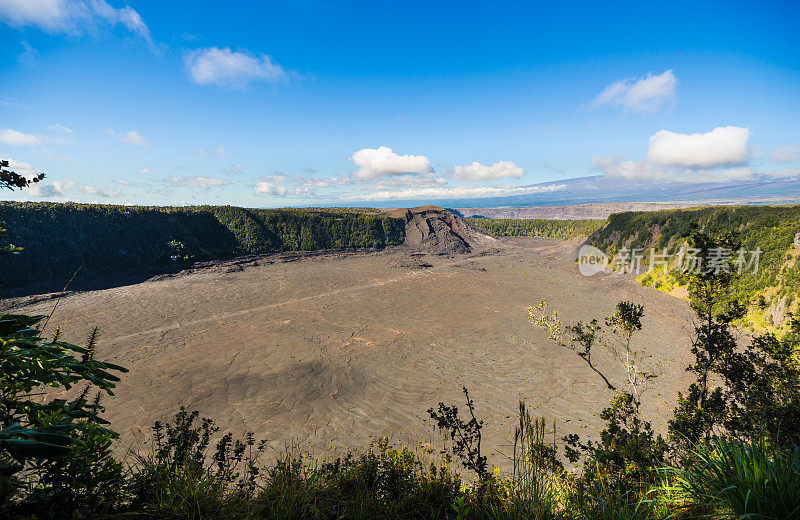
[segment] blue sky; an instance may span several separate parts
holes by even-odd
[[[797,2],[544,3],[446,2],[166,2],[98,0],[0,0],[0,152],[22,173],[46,172],[44,184],[4,196],[14,200],[67,200],[123,204],[228,204],[259,206],[372,203],[386,200],[459,198],[537,193],[539,182],[602,174],[638,181],[695,182],[800,177],[800,45],[796,28],[800,7]]]

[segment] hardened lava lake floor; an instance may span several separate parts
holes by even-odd
[[[581,276],[572,260],[576,243],[542,239],[507,239],[494,250],[480,254],[443,256],[414,254],[402,248],[377,253],[321,256],[232,268],[219,266],[116,288],[72,294],[62,299],[50,324],[61,325],[64,339],[80,343],[94,325],[101,327],[97,356],[130,368],[113,399],[106,399],[107,415],[126,445],[140,445],[154,420],[169,418],[182,406],[216,419],[220,428],[240,434],[252,430],[278,452],[292,445],[320,456],[339,455],[348,448],[363,448],[381,435],[413,447],[424,441],[441,444],[425,411],[440,401],[462,405],[461,385],[467,386],[486,427],[484,438],[493,464],[505,466],[519,399],[525,399],[535,414],[557,420],[559,433],[595,433],[601,422],[597,416],[611,395],[601,380],[575,353],[557,346],[528,322],[527,308],[546,298],[565,322],[609,316],[616,301],[629,300],[645,305],[644,329],[636,340],[660,375],[643,396],[646,417],[662,430],[679,390],[686,388],[691,312],[686,302],[615,275]],[[624,382],[622,366],[602,353],[596,361],[612,382]],[[49,313],[53,300],[14,309],[18,312]]]

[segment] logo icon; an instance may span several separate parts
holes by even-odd
[[[592,276],[605,270],[609,263],[608,256],[601,250],[591,245],[585,244],[579,250],[577,260],[579,271],[583,276]]]

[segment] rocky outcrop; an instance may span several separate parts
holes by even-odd
[[[438,206],[424,206],[408,209],[400,209],[387,212],[387,216],[398,217],[405,217],[406,223],[404,245],[413,249],[433,253],[466,253],[492,245],[496,239],[472,227],[462,218]]]

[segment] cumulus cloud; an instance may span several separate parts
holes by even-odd
[[[172,177],[165,180],[165,184],[168,186],[173,187],[196,188],[207,189],[214,187],[218,187],[230,184],[230,182],[210,177],[200,176],[186,176],[182,177]]]
[[[101,190],[96,187],[78,184],[73,185],[77,190],[81,192],[89,195],[93,195],[106,198],[111,198],[120,196],[120,191],[114,189],[108,190]]]
[[[664,130],[657,132],[650,137],[647,158],[640,160],[631,160],[618,157],[594,157],[592,163],[607,176],[634,180],[649,180],[683,182],[720,182],[750,179],[757,174],[750,167],[752,154],[748,144],[750,132],[746,127],[727,126],[715,128],[708,133],[681,134]],[[757,175],[776,177],[779,175],[761,172]]]
[[[35,135],[25,133],[12,129],[8,128],[6,129],[0,129],[0,144],[3,144],[11,146],[35,146],[41,144],[41,140]]]
[[[226,152],[224,146],[219,146],[216,151],[210,153],[205,151],[204,149],[198,149],[193,152],[194,156],[200,158],[207,158],[211,156],[218,158],[227,158],[230,156]]]
[[[6,156],[2,156],[3,159],[8,161],[10,170],[29,179],[32,178],[41,173],[43,173],[41,169],[36,168],[30,164],[22,161],[18,161]]]
[[[352,180],[348,177],[326,177],[314,176],[310,177],[298,175],[292,175],[276,172],[271,175],[262,177],[261,180],[278,184],[285,184],[287,183],[311,188],[328,187],[352,184]]]
[[[77,192],[96,197],[109,198],[119,197],[120,193],[117,189],[104,190],[90,185],[86,185],[67,180],[55,180],[48,182],[46,181],[34,184],[24,189],[24,192],[30,196],[42,198],[63,197],[69,197],[70,193]]]
[[[38,198],[48,198],[60,195],[52,185],[41,183],[32,184],[24,189],[24,193],[30,196]]]
[[[493,197],[498,197],[552,192],[567,189],[565,184],[538,186],[506,186],[498,187],[476,186],[452,187],[413,188],[393,191],[389,190],[376,191],[362,195],[354,195],[346,197],[342,200],[353,201],[373,201],[419,199],[447,199]]]
[[[77,34],[103,27],[107,28],[121,26],[150,43],[152,39],[149,29],[139,14],[129,6],[114,8],[104,0],[3,0],[0,4],[0,20],[14,27],[37,27],[48,32]]]
[[[750,150],[747,143],[751,132],[745,127],[726,126],[728,127],[718,127],[707,133],[683,134],[662,130],[650,137],[648,158],[651,162],[667,166],[700,169],[740,166],[747,164],[750,158]]]
[[[659,75],[648,73],[646,77],[621,80],[608,85],[593,101],[591,107],[598,107],[606,105],[618,106],[630,111],[646,113],[657,113],[665,106],[674,102],[677,80],[671,69]]]
[[[244,172],[245,166],[240,163],[234,163],[225,169],[226,172],[231,174],[234,175],[239,175],[244,174]]]
[[[62,194],[67,191],[75,187],[75,182],[66,180],[53,180],[51,183],[54,189],[60,194]]]
[[[475,162],[468,166],[455,166],[452,175],[453,177],[466,180],[494,180],[508,178],[520,178],[524,176],[525,171],[510,161],[500,161],[488,166]]]
[[[783,163],[787,163],[791,162],[800,161],[800,147],[788,146],[780,146],[773,152],[772,159],[777,162]]]
[[[724,182],[736,180],[745,180],[753,177],[752,171],[748,168],[686,169],[672,168],[650,163],[644,160],[624,160],[618,157],[594,157],[591,163],[606,175],[612,177],[640,181],[658,181],[695,183],[706,182]]]
[[[295,181],[299,184],[306,187],[326,187],[338,185],[345,185],[351,183],[351,179],[344,177],[321,177],[317,176],[307,177],[297,176]]]
[[[130,130],[121,136],[121,140],[126,144],[136,146],[147,146],[151,143],[136,131],[134,130]]]
[[[359,168],[351,173],[352,178],[364,181],[412,173],[433,173],[430,160],[425,156],[405,155],[398,155],[390,148],[382,146],[376,149],[363,149],[356,152],[351,156],[351,161]]]
[[[414,175],[405,175],[382,179],[373,186],[372,189],[383,189],[391,187],[427,187],[442,186],[447,184],[448,180],[433,173],[428,174]]]
[[[286,187],[278,185],[274,183],[266,181],[261,181],[256,183],[254,187],[255,194],[261,196],[265,195],[269,195],[279,197],[286,197],[287,193]]]
[[[192,51],[186,54],[184,58],[191,80],[198,85],[218,84],[226,86],[243,87],[253,81],[277,82],[286,78],[286,73],[280,65],[274,62],[270,56],[262,54],[254,55],[246,51],[233,51],[229,48],[222,48],[213,47]]]
[[[309,187],[296,187],[294,196],[298,198],[316,198],[316,192]]]

